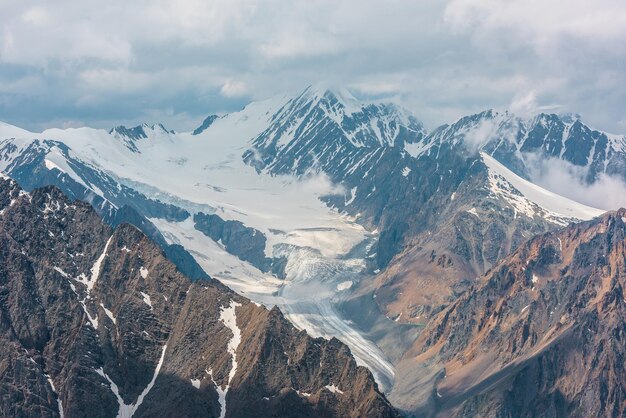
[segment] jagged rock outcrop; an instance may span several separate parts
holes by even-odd
[[[408,362],[418,362],[432,377],[431,385],[425,387],[430,399],[415,411],[443,416],[519,417],[604,416],[618,417],[626,414],[626,347],[624,343],[626,310],[626,210],[622,209],[599,218],[531,239],[491,270],[482,280],[440,313],[423,331]]]
[[[272,117],[268,126],[250,141],[250,148],[244,152],[243,157],[246,162],[260,171],[264,170],[276,174],[292,174],[303,175],[312,171],[323,171],[332,177],[337,177],[344,169],[342,162],[353,161],[354,156],[386,147],[403,147],[405,143],[411,143],[423,138],[425,134],[424,125],[408,111],[394,104],[388,103],[361,103],[344,89],[334,90],[310,86],[297,96],[287,101]]]
[[[48,187],[25,193],[13,181],[5,178],[0,179],[0,383],[0,415],[65,417],[160,416],[398,416],[365,368],[357,366],[347,347],[337,340],[314,339],[293,327],[277,309],[260,307],[213,280],[189,281],[165,258],[158,246],[137,229],[125,223],[113,231],[86,203],[68,200],[57,188]]]
[[[210,127],[219,117],[218,115],[209,115],[209,116],[205,118],[200,126],[195,129],[192,133],[194,135],[198,135],[200,134]]]

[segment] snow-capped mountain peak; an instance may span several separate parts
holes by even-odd
[[[349,116],[363,109],[364,104],[357,99],[348,89],[343,87],[337,88],[333,88],[326,85],[318,84],[318,85],[309,85],[295,100],[302,99],[306,101],[320,102],[324,102],[339,113]]]
[[[441,146],[465,148],[470,153],[484,152],[492,156],[517,174],[527,179],[531,178],[529,158],[559,159],[580,168],[583,173],[582,180],[588,183],[594,183],[601,174],[615,175],[626,179],[626,136],[612,134],[591,128],[582,121],[579,115],[573,114],[560,115],[548,113],[540,113],[528,118],[523,118],[507,111],[498,111],[491,109],[476,114],[463,117],[450,125],[445,125],[437,129],[417,143],[406,145],[406,149],[411,155],[416,156],[436,150]]]
[[[567,112],[568,113],[563,113],[559,114],[560,119],[565,123],[569,124],[573,124],[574,122],[579,121],[583,118],[582,117],[581,115],[577,113]]]
[[[117,139],[122,141],[128,149],[134,152],[140,152],[138,145],[141,141],[146,140],[150,141],[164,136],[169,138],[172,135],[176,135],[175,131],[166,129],[164,125],[160,123],[151,125],[144,123],[142,124],[131,128],[121,125],[111,129],[108,133]]]
[[[258,169],[267,169],[275,173],[294,172],[302,174],[313,168],[326,165],[329,161],[354,152],[358,149],[377,149],[381,147],[391,147],[419,141],[425,134],[425,130],[421,122],[408,111],[395,104],[376,102],[361,102],[345,89],[331,89],[310,86],[297,96],[286,101],[271,118],[269,126],[252,140],[252,147],[246,156],[246,161]]]
[[[137,140],[143,138],[147,138],[147,136],[144,129],[144,125],[140,125],[135,127],[130,128],[120,125],[110,130],[109,133],[115,136],[120,137],[124,136],[128,138]]]
[[[544,189],[518,176],[496,160],[485,153],[480,153],[481,157],[489,172],[489,189],[493,197],[503,199],[515,212],[531,218],[539,216],[559,225],[566,225],[571,221],[588,220],[601,215],[605,211],[581,204]]]

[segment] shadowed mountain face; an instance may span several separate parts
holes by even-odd
[[[294,328],[275,307],[271,310],[258,306],[213,280],[189,281],[166,259],[159,248],[136,228],[125,224],[112,231],[87,203],[69,201],[57,188],[49,187],[26,193],[13,181],[5,178],[0,179],[0,363],[0,410],[4,416],[166,416],[279,416],[288,413],[294,416],[397,416],[376,385],[368,369],[357,366],[347,347],[337,340],[314,339]]]
[[[625,326],[626,310],[626,210],[622,209],[592,220],[533,238],[496,266],[476,285],[440,313],[425,329],[409,357],[423,367],[423,372],[432,376],[431,385],[425,385],[428,400],[421,405],[421,410],[445,416],[511,416],[516,417],[557,416],[623,416],[626,412]]]
[[[533,236],[578,221],[587,215],[566,209],[557,214],[549,208],[550,198],[542,201],[520,190],[523,180],[485,154],[474,154],[448,143],[434,145],[426,152],[415,158],[390,149],[385,151],[378,163],[371,167],[357,169],[355,177],[348,177],[345,181],[354,184],[355,199],[347,206],[338,198],[328,198],[329,202],[345,210],[361,214],[362,222],[371,222],[370,227],[381,229],[376,254],[381,272],[370,286],[361,290],[376,294],[376,301],[389,316],[404,321],[423,323],[454,299],[480,276],[522,243]],[[602,211],[594,211],[592,216]]]

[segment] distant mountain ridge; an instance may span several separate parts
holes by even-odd
[[[521,118],[511,113],[488,110],[480,113],[464,117],[452,124],[439,127],[424,139],[408,147],[409,152],[415,155],[425,152],[432,146],[443,142],[465,146],[473,152],[480,151],[488,153],[510,169],[525,178],[530,179],[528,153],[540,158],[552,158],[565,161],[584,170],[584,181],[590,184],[595,182],[602,173],[626,179],[626,136],[611,134],[591,128],[583,123],[578,115],[559,115],[542,113],[527,119]]]
[[[486,191],[494,187],[480,153],[490,156],[526,180],[530,177],[525,154],[532,152],[577,164],[583,164],[582,155],[593,155],[597,159],[587,163],[589,180],[600,172],[618,173],[626,160],[622,147],[623,138],[592,130],[577,118],[541,114],[529,120],[491,110],[467,117],[428,133],[421,122],[404,109],[392,104],[360,102],[346,91],[311,86],[295,97],[277,97],[264,102],[252,103],[241,112],[222,116],[210,116],[191,135],[174,133],[161,125],[113,128],[108,134],[94,130],[48,131],[43,135],[51,137],[60,136],[58,141],[5,139],[0,146],[1,166],[28,188],[50,183],[62,188],[74,196],[92,202],[105,218],[125,205],[147,219],[139,221],[143,230],[159,241],[158,233],[149,218],[180,222],[197,213],[213,213],[214,208],[162,193],[156,181],[129,181],[125,166],[138,163],[137,174],[142,164],[163,165],[184,167],[199,156],[179,152],[180,146],[190,141],[214,153],[213,147],[228,144],[228,156],[210,170],[228,168],[240,158],[260,172],[274,176],[291,175],[302,178],[321,172],[343,188],[343,192],[320,196],[326,203],[342,212],[357,216],[360,222],[381,232],[374,253],[376,263],[383,271],[394,257],[423,240],[444,238],[441,250],[449,247],[473,267],[463,274],[480,274],[527,236],[577,219],[569,207],[562,214],[541,208],[529,210],[537,201],[516,197],[520,190],[506,184],[508,199],[500,191],[497,208],[512,219],[501,224],[499,235],[518,222],[517,215],[530,219],[505,234],[518,238],[499,242],[494,249],[481,249],[486,231],[437,235],[442,226],[435,214],[447,213],[446,207],[450,207],[449,221],[474,210],[482,216],[492,216],[476,200],[482,196],[466,188],[466,182]],[[116,155],[107,156],[119,143],[130,151],[127,162],[118,165]],[[255,230],[260,230],[234,212],[229,215]],[[244,259],[264,259],[258,255],[248,256],[233,248],[233,252]],[[219,193],[223,186],[210,186]],[[262,248],[249,249],[257,254]],[[469,243],[477,248],[465,249]],[[459,190],[467,190],[465,197]]]
[[[542,114],[528,120],[492,110],[466,117],[428,133],[421,122],[406,110],[392,104],[360,102],[346,91],[310,86],[295,97],[277,97],[264,102],[252,103],[241,112],[222,116],[211,115],[191,134],[178,134],[159,125],[115,128],[108,133],[92,130],[48,130],[42,135],[59,140],[41,140],[39,134],[21,134],[34,139],[4,139],[0,145],[1,168],[27,187],[56,184],[72,196],[92,202],[106,219],[126,206],[145,219],[134,220],[158,241],[162,240],[149,218],[180,222],[197,213],[212,213],[216,208],[198,204],[161,191],[157,181],[141,179],[141,164],[163,166],[163,172],[185,167],[200,156],[178,150],[184,144],[191,149],[194,143],[212,153],[214,147],[228,146],[227,157],[202,175],[210,178],[215,169],[230,169],[232,162],[241,159],[260,172],[274,176],[290,175],[302,178],[321,173],[343,188],[343,192],[320,196],[326,203],[342,212],[357,216],[360,222],[381,232],[375,251],[375,261],[382,270],[402,251],[418,242],[417,235],[437,231],[441,227],[434,214],[445,213],[447,205],[454,208],[450,219],[469,210],[478,210],[478,194],[471,192],[465,198],[456,190],[468,180],[479,188],[491,188],[489,176],[483,176],[479,183],[466,176],[489,171],[479,153],[489,155],[523,178],[530,178],[525,154],[532,152],[577,164],[587,163],[589,181],[601,173],[618,174],[626,161],[622,147],[624,138],[589,129],[578,118]],[[512,235],[521,237],[537,231],[537,225],[561,225],[577,218],[568,209],[562,213],[541,209],[525,210],[538,202],[523,203],[514,195],[520,191],[509,184],[508,198],[501,201],[513,217],[526,216],[533,220]],[[480,273],[509,251],[509,240],[485,257],[482,250],[461,250],[458,243],[451,245]],[[131,152],[120,165],[115,150],[120,143]],[[229,216],[256,230],[261,230],[233,212]],[[138,164],[133,181],[125,171],[130,164]],[[243,259],[264,259],[257,255],[250,257],[232,248]],[[209,186],[218,193],[224,188],[218,184]],[[483,238],[468,238],[469,242],[481,243]],[[583,160],[583,155],[591,155],[596,159]],[[463,201],[470,206],[459,212]],[[249,249],[258,254],[260,248]],[[475,164],[484,167],[476,171]]]

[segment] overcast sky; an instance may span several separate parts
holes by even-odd
[[[382,0],[272,0],[268,1],[212,0],[60,0],[50,1],[0,0],[0,120],[32,129],[48,127],[85,125],[107,127],[120,123],[161,122],[176,130],[189,130],[208,114],[237,110],[250,101],[285,92],[295,92],[314,82],[347,87],[359,98],[389,97],[408,107],[431,128],[464,115],[492,107],[527,114],[543,110],[580,113],[591,126],[617,133],[626,133],[626,0]]]

